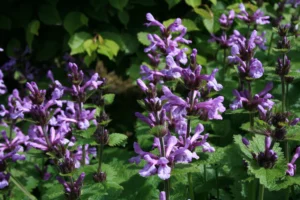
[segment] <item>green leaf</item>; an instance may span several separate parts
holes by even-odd
[[[34,37],[34,35],[38,35],[38,30],[40,26],[40,22],[38,20],[35,20],[31,21],[28,25],[28,26],[26,30],[26,40],[28,44],[29,48],[33,47],[32,46],[32,44]]]
[[[213,33],[214,31],[214,19],[212,18],[210,19],[204,19],[203,22],[205,27],[208,31],[209,33]]]
[[[166,0],[167,3],[170,10],[172,8],[180,2],[180,0]]]
[[[97,55],[94,51],[91,55],[90,57],[90,55],[86,55],[84,58],[84,63],[88,66],[92,65],[90,64],[95,61],[97,57]]]
[[[109,140],[108,145],[111,146],[117,146],[122,144],[127,140],[127,136],[125,134],[117,133],[111,133],[113,134],[109,134]]]
[[[118,12],[118,17],[120,21],[120,22],[126,26],[127,26],[127,25],[129,21],[129,16],[128,12],[123,10],[123,11]]]
[[[88,54],[90,57],[95,50],[96,52],[96,50],[98,47],[98,43],[96,42],[92,39],[89,39],[85,41],[83,45],[84,47],[84,48]]]
[[[83,13],[79,12],[69,12],[65,18],[63,23],[64,27],[68,32],[70,35],[76,31],[78,29],[83,26],[87,26],[88,24],[88,20],[89,20]]]
[[[103,96],[105,105],[109,105],[113,103],[115,96],[115,94],[106,94],[104,95]]]
[[[261,135],[255,135],[250,143],[250,144],[247,148],[241,141],[242,137],[240,136],[235,136],[235,143],[239,145],[243,153],[246,157],[244,157],[248,164],[248,168],[251,173],[252,174],[257,178],[259,179],[260,183],[264,185],[267,188],[272,188],[276,185],[276,181],[277,181],[284,177],[286,173],[287,165],[286,161],[283,155],[281,148],[280,148],[278,143],[275,143],[272,149],[276,152],[278,158],[273,168],[265,168],[258,165],[257,161],[252,158],[251,152],[257,154],[261,152],[264,152],[265,148],[265,136]]]
[[[117,55],[120,47],[119,46],[117,43],[111,40],[105,39],[103,42],[103,44],[99,45],[99,47],[97,51],[98,53],[106,56],[111,60],[113,60],[113,57]]]
[[[119,10],[119,11],[123,11],[123,10],[127,4],[128,2],[128,0],[109,0],[109,2],[111,5],[113,7]]]
[[[138,39],[140,43],[146,46],[150,45],[151,42],[149,41],[147,37],[149,33],[145,32],[139,32],[137,35]]]
[[[40,27],[40,22],[38,20],[35,20],[31,21],[31,22],[28,26],[28,28],[30,32],[31,33],[35,35],[37,35],[40,33],[38,31]]]
[[[205,19],[212,19],[213,17],[210,13],[210,12],[204,9],[200,8],[195,8],[194,11],[198,14]]]
[[[2,15],[0,15],[0,29],[9,30],[11,29],[11,23],[12,25],[11,19],[6,16]]]
[[[185,0],[186,3],[190,6],[194,8],[195,8],[201,5],[201,0]]]
[[[44,4],[40,6],[38,10],[38,15],[41,21],[46,24],[49,25],[57,25],[61,24],[61,19],[59,14],[55,6],[54,5]]]
[[[78,32],[80,33],[75,33],[70,39],[68,43],[71,49],[71,55],[77,54],[79,53],[83,53],[85,49],[84,48],[84,42],[92,37],[89,33],[83,32]]]
[[[75,133],[75,135],[85,138],[91,138],[95,131],[96,131],[97,127],[95,126],[90,126],[88,129],[84,130],[78,130],[74,131]]]
[[[291,126],[287,129],[287,133],[285,137],[287,140],[296,141],[298,141],[299,143],[300,139],[300,127],[298,126]]]

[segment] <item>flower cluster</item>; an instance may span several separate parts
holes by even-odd
[[[251,153],[253,157],[257,162],[259,166],[266,168],[273,168],[278,158],[278,157],[275,151],[273,150],[272,149],[272,144],[271,146],[272,141],[271,137],[267,136],[265,138],[265,150],[264,152],[260,152],[257,154],[253,152]],[[242,142],[248,147],[250,144],[250,143],[246,138],[242,138]]]
[[[234,110],[241,108],[243,108],[251,112],[253,112],[256,110],[258,110],[261,119],[266,120],[267,118],[267,111],[271,110],[274,104],[275,103],[271,100],[272,96],[269,92],[273,87],[273,83],[269,82],[263,90],[259,93],[252,96],[248,90],[244,90],[239,92],[236,90],[233,91],[234,96],[236,97],[234,101],[230,106],[231,109]]]
[[[170,178],[172,168],[174,168],[176,163],[190,163],[194,159],[200,159],[195,150],[198,147],[202,147],[202,152],[214,152],[215,149],[207,142],[208,134],[202,134],[204,130],[203,125],[199,123],[193,132],[192,132],[190,117],[194,116],[202,120],[222,119],[221,113],[225,112],[225,108],[222,103],[224,98],[220,96],[212,99],[209,95],[212,90],[219,91],[224,87],[216,81],[215,76],[218,70],[217,68],[210,74],[201,74],[202,67],[196,63],[197,50],[193,49],[190,59],[190,64],[185,69],[181,65],[186,64],[172,55],[178,51],[174,48],[171,53],[165,54],[166,60],[166,68],[159,71],[152,71],[148,78],[145,78],[145,71],[141,66],[141,73],[145,80],[149,81],[148,85],[140,79],[137,80],[137,84],[147,97],[143,101],[148,114],[136,113],[136,117],[148,125],[155,136],[153,145],[153,149],[157,149],[159,153],[158,155],[152,152],[146,152],[141,149],[138,143],[134,143],[134,150],[139,155],[128,160],[137,164],[143,160],[147,163],[140,172],[141,176],[145,177],[157,174],[161,179],[166,180]],[[188,96],[184,99],[176,95],[166,86],[162,84],[162,95],[159,97],[158,84],[158,78],[163,76],[168,73],[173,78],[181,78],[185,87],[188,91]],[[160,27],[162,34],[179,23],[179,18],[171,25],[171,28],[165,28],[159,22],[152,20],[151,25],[156,25]],[[161,198],[165,198],[165,193],[161,192]],[[187,30],[181,26],[179,30]],[[174,131],[178,136],[171,135]],[[149,19],[150,14],[147,14],[147,19]]]
[[[243,21],[248,25],[257,24],[261,25],[268,24],[270,23],[269,18],[271,17],[267,16],[264,16],[264,13],[259,9],[254,12],[255,13],[250,14],[247,12],[245,7],[244,4],[240,4],[239,6],[240,12],[241,13],[237,14],[237,18]]]

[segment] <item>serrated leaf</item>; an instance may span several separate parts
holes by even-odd
[[[83,26],[87,26],[88,24],[88,19],[83,13],[79,12],[69,12],[65,18],[63,23],[64,27],[68,32],[70,35],[76,31],[78,29]]]
[[[293,141],[300,141],[300,127],[298,126],[290,126],[287,130],[287,135],[286,133],[285,139]]]
[[[251,152],[257,154],[261,152],[264,152],[265,148],[265,136],[261,135],[255,135],[250,143],[251,144],[247,147],[241,142],[242,138],[241,136],[235,136],[235,143],[239,145],[241,149],[245,156],[244,159],[247,161],[249,170],[255,177],[259,179],[260,183],[264,185],[267,188],[273,188],[277,181],[284,177],[286,173],[287,165],[281,149],[278,143],[275,143],[272,149],[275,151],[278,157],[276,162],[273,168],[265,168],[258,165],[257,161],[252,158]]]
[[[84,130],[78,130],[74,131],[74,135],[75,134],[78,136],[85,138],[91,138],[95,131],[96,131],[97,127],[95,126],[90,126],[88,129]]]
[[[126,141],[127,140],[127,136],[125,134],[117,133],[111,133],[113,134],[109,134],[109,140],[108,145],[111,146],[115,146],[120,145]]]

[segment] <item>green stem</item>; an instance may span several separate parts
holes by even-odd
[[[254,179],[250,184],[250,191],[249,198],[250,196],[249,200],[256,200],[256,179]]]
[[[170,177],[168,180],[167,178],[164,182],[164,190],[166,194],[166,200],[169,200],[170,194]],[[161,152],[161,156],[164,157],[166,156],[165,152],[165,148],[164,141],[163,137],[160,137],[159,140],[160,140]]]
[[[189,197],[191,200],[195,200],[194,192],[193,183],[192,177],[192,173],[188,173],[188,177],[189,187]]]
[[[285,107],[286,111],[290,110],[287,108],[289,108],[289,104],[288,100],[289,100],[288,94],[289,88],[289,83],[286,83],[286,96]]]
[[[249,113],[250,123],[250,129],[253,129],[254,125],[254,113],[252,112]]]
[[[35,197],[29,192],[27,190],[20,182],[11,175],[10,174],[10,179],[23,193],[31,200],[37,200],[36,197]]]
[[[204,178],[204,186],[206,184],[207,180],[207,174],[206,165],[205,164],[203,165],[204,171],[204,176],[203,174]],[[204,196],[205,200],[209,199],[208,196],[208,194]]]
[[[215,170],[216,186],[217,196],[217,200],[219,200],[219,193],[218,180],[218,167],[216,167]]]
[[[274,33],[272,31],[271,38],[271,39],[269,43],[269,47],[267,56],[269,60],[270,52],[271,50],[274,37]]]
[[[12,139],[12,135],[13,129],[15,123],[15,119],[14,121],[13,119],[10,125],[9,139],[10,141]]]
[[[259,189],[259,195],[258,200],[263,200],[264,198],[264,185],[260,184]]]
[[[98,175],[101,171],[101,167],[103,158],[103,152],[104,146],[102,143],[99,148],[98,146],[98,156],[99,154],[98,161],[98,170],[97,168]]]
[[[285,112],[285,100],[286,102],[285,93],[285,81],[283,75],[281,78],[282,92],[282,112]]]

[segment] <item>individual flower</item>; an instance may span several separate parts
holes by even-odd
[[[9,173],[1,172],[0,173],[0,189],[2,189],[6,188],[9,184],[10,175]]]
[[[237,14],[237,18],[238,18],[243,21],[249,25],[253,24],[257,24],[261,25],[268,24],[270,23],[269,18],[271,17],[267,16],[264,16],[264,13],[259,9],[255,11],[252,15],[247,12],[245,7],[244,4],[240,4],[239,6],[240,10],[240,13]]]
[[[294,175],[296,171],[296,165],[295,163],[298,158],[299,158],[300,154],[300,147],[298,147],[297,146],[296,151],[290,163],[288,163],[288,168],[286,172],[286,174],[290,176],[294,176]]]
[[[231,27],[232,24],[235,17],[235,13],[234,10],[230,10],[228,16],[223,13],[219,19],[219,22],[221,26],[223,29],[227,29]]]
[[[241,108],[243,108],[252,112],[253,111],[258,110],[261,119],[266,119],[266,115],[268,110],[271,110],[274,104],[274,102],[270,100],[272,96],[269,92],[273,87],[273,83],[269,82],[266,86],[260,93],[256,94],[252,97],[247,89],[239,92],[236,90],[233,91],[234,96],[236,97],[234,101],[230,106],[231,109],[234,110]]]

